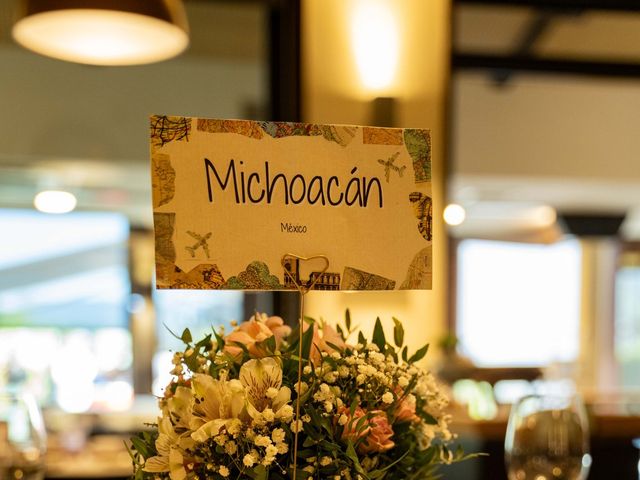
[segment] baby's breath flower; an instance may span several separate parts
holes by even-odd
[[[225,466],[220,466],[218,472],[221,476],[226,477],[228,477],[230,473],[229,469]]]
[[[331,457],[327,456],[325,456],[321,458],[319,463],[320,463],[321,466],[327,466],[331,464],[332,462],[332,461]]]
[[[272,409],[268,408],[267,408],[262,412],[262,416],[266,422],[273,422],[275,418],[275,415]]]
[[[276,428],[272,431],[271,436],[272,440],[277,443],[283,442],[285,438],[285,431],[281,428]]]
[[[254,440],[254,444],[257,446],[264,447],[271,445],[271,440],[268,436],[262,435],[257,435]]]
[[[290,427],[291,431],[294,433],[302,431],[302,428],[303,424],[301,420],[296,420],[291,422]]]
[[[238,419],[233,419],[227,426],[227,432],[232,435],[237,435],[240,431],[241,425],[241,421]]]
[[[252,467],[255,463],[256,462],[256,458],[250,453],[248,454],[246,454],[243,459],[243,464],[248,467]]]
[[[382,395],[382,401],[387,404],[389,404],[393,403],[394,400],[393,395],[391,392],[387,392]]]
[[[333,383],[337,380],[338,374],[337,372],[329,372],[323,377],[326,382],[329,383]]]
[[[276,418],[281,420],[287,422],[291,420],[293,416],[293,407],[290,405],[284,405],[284,406],[280,408],[276,414]]]
[[[308,390],[308,384],[305,382],[300,382],[299,387],[299,392],[298,390],[298,386],[297,382],[294,386],[295,390],[300,394],[298,395],[304,395]]]
[[[277,447],[271,444],[266,447],[265,452],[265,456],[267,459],[271,459],[270,464],[278,453],[278,451]]]

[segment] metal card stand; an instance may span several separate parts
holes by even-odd
[[[296,391],[297,394],[296,399],[295,422],[296,428],[294,434],[294,450],[293,473],[293,480],[296,480],[297,474],[298,438],[300,430],[302,426],[300,422],[300,393],[302,377],[302,358],[304,315],[304,300],[306,295],[318,282],[329,268],[329,258],[325,255],[317,255],[305,257],[289,253],[282,257],[281,262],[285,275],[285,279],[289,278],[291,284],[295,286],[299,293],[300,302],[298,328],[299,329],[298,364],[298,371]],[[319,259],[324,261],[324,267],[313,276],[306,285],[302,285],[299,280],[298,275],[294,276],[290,270],[291,261],[295,261],[297,265],[301,261],[310,261]]]

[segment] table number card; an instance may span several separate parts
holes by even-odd
[[[430,137],[428,130],[210,119],[152,115],[150,140],[156,255],[156,280],[159,288],[279,290],[292,289],[291,277],[302,285],[315,283],[314,289],[346,290],[430,289],[432,281],[432,211]],[[326,255],[330,263],[328,271],[303,273],[298,260],[292,259],[282,266],[281,259],[287,253],[303,256]]]

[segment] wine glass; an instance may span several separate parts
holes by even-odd
[[[0,480],[42,480],[44,476],[44,455],[46,451],[46,434],[41,413],[34,399],[30,395],[6,391],[0,391]]]
[[[505,458],[509,480],[584,480],[587,476],[591,460],[589,453],[589,433],[585,407],[580,397],[576,395],[532,395],[523,398],[513,405],[508,423],[505,441]]]

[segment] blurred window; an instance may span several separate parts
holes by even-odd
[[[29,389],[43,404],[56,405],[67,411],[116,410],[127,408],[131,403],[133,392],[131,373],[132,349],[126,308],[130,291],[127,249],[129,226],[125,217],[119,214],[82,212],[59,215],[48,215],[29,210],[0,210],[0,334],[0,389],[8,383]]]
[[[458,250],[457,331],[462,351],[479,367],[512,366],[541,366],[556,362],[570,362],[576,359],[579,347],[581,253],[577,240],[565,241],[550,245],[512,243],[469,239],[460,242]]]
[[[615,297],[615,355],[619,370],[619,382],[622,387],[640,387],[640,337],[640,251],[625,251],[621,256],[620,266],[616,274]]]
[[[152,390],[155,395],[162,396],[164,387],[168,384],[172,377],[170,373],[173,367],[171,360],[174,352],[184,350],[184,344],[175,336],[180,336],[185,328],[189,328],[195,341],[199,340],[211,332],[213,327],[220,333],[220,327],[224,327],[229,333],[231,320],[243,321],[244,303],[244,293],[240,291],[174,290],[153,290],[153,301],[156,314],[156,333],[158,341],[157,348],[153,360],[153,383]]]

